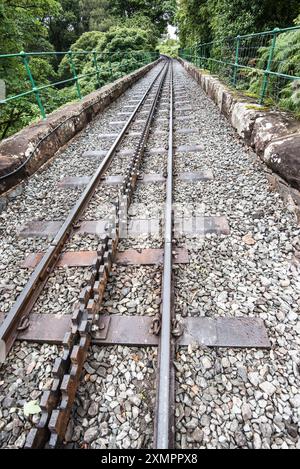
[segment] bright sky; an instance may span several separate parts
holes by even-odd
[[[168,28],[168,32],[169,36],[173,39],[177,39],[178,38],[176,34],[176,28],[173,26],[169,25]]]

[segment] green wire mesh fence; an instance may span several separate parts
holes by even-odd
[[[180,51],[180,56],[194,64],[198,67],[206,70],[218,76],[229,85],[258,99],[260,104],[267,104],[293,111],[300,112],[300,26],[282,29],[277,28],[271,31],[234,37],[228,37],[221,40],[203,44],[198,44],[191,48]]]
[[[41,118],[46,118],[48,112],[61,105],[73,98],[82,99],[83,95],[91,91],[91,80],[96,79],[92,87],[96,89],[116,79],[156,60],[159,56],[158,52],[136,51],[109,53],[99,53],[95,51],[70,51],[68,52],[41,52],[6,54],[0,55],[0,81],[6,85],[6,97],[0,96],[0,111],[12,102],[26,99],[26,104],[37,103]],[[60,62],[60,73],[53,72],[52,65]],[[70,91],[64,96],[62,92],[59,99],[55,99],[55,94],[63,90]],[[50,75],[55,78],[63,76],[63,79],[51,80]],[[52,68],[47,74],[47,63]],[[45,73],[39,74],[40,69],[45,69]],[[50,89],[54,91],[53,95],[48,94]],[[86,66],[88,71],[81,70]]]

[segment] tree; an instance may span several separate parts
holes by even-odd
[[[172,22],[174,18],[176,10],[176,0],[100,0],[80,0],[80,5],[82,16],[82,20],[85,30],[97,30],[107,32],[112,27],[117,25],[124,26],[124,20],[139,16],[149,21],[155,26],[158,36],[164,32],[168,23]]]
[[[28,51],[41,50],[51,47],[48,38],[47,30],[44,23],[44,19],[50,14],[58,14],[60,9],[59,1],[53,0],[36,0],[33,2],[30,0],[1,0],[0,5],[0,53],[12,53],[19,52],[25,49]]]
[[[138,51],[145,50],[149,49],[149,39],[146,31],[142,29],[136,28],[120,27],[116,27],[111,29],[105,36],[105,40],[103,46],[103,51],[106,53],[111,53],[111,54],[131,51],[133,50]]]
[[[32,52],[37,50],[54,50],[48,40],[48,33],[44,21],[48,14],[59,14],[60,4],[54,0],[14,0],[2,0],[0,7],[0,53],[5,54],[23,51]],[[40,112],[33,94],[0,106],[0,139],[5,137],[17,131],[39,116]],[[20,58],[6,58],[0,60],[0,78],[5,80],[8,96],[18,94],[31,88],[25,68]],[[56,76],[50,59],[38,57],[30,58],[30,67],[37,84],[41,83],[46,84]]]
[[[112,3],[112,10],[115,15],[129,18],[133,16],[138,13],[144,15],[142,16],[148,17],[158,30],[160,34],[164,33],[168,24],[172,22],[174,18],[176,10],[176,0],[117,0]]]
[[[291,25],[294,19],[300,12],[300,7],[299,0],[251,0],[233,0],[229,2],[226,0],[179,0],[179,5],[176,19],[179,29],[180,40],[183,47],[190,46],[198,42],[204,43],[213,40],[223,38],[227,36],[235,36],[239,34],[245,34],[272,29],[276,27],[287,27]]]
[[[250,2],[247,0],[234,0],[230,2],[223,0],[209,0],[208,3],[212,18],[211,25],[214,38],[220,38],[227,36],[252,33],[272,29],[276,27],[287,27],[292,25],[295,18],[300,13],[300,5],[298,0],[255,0]]]
[[[146,52],[152,50],[151,38],[146,30],[135,27],[115,27],[105,34],[105,39],[99,50],[103,55],[103,60],[108,65],[108,60],[111,73],[110,79],[117,79],[142,65]]]
[[[167,39],[163,41],[159,44],[158,49],[160,53],[174,58],[178,57],[178,51],[180,46],[179,41],[175,39],[167,38]]]
[[[67,51],[71,46],[85,30],[81,20],[80,0],[59,0],[60,6],[60,10],[56,14],[47,16],[44,21],[48,28],[49,34],[49,41],[53,44],[55,51]]]
[[[84,33],[71,48],[72,52],[91,51],[88,55],[74,54],[73,60],[77,73],[81,75],[89,74],[89,76],[80,79],[80,84],[83,94],[86,94],[105,84],[117,79],[142,65],[146,55],[146,51],[152,51],[152,38],[148,31],[137,27],[122,27],[118,26],[110,29],[107,33],[96,31]],[[70,64],[67,56],[65,56],[62,61],[59,68],[60,79],[63,80],[71,76]],[[76,98],[76,89],[73,85],[60,91],[63,100],[66,93],[69,99],[71,100]],[[95,52],[98,65],[98,74],[96,71],[93,52]]]
[[[180,0],[178,10],[176,16],[176,23],[179,28],[179,36],[182,48],[193,45],[198,41],[205,42],[209,42],[212,37],[212,31],[210,21],[210,12],[208,2],[207,0]]]
[[[71,46],[70,50],[73,52],[91,52],[91,54],[85,55],[81,55],[74,54],[72,59],[77,73],[79,74],[83,73],[84,68],[88,63],[92,63],[93,59],[92,52],[101,48],[105,40],[105,34],[101,32],[97,31],[93,31],[89,32],[86,32],[80,36],[80,38]],[[67,54],[62,59],[59,66],[59,70],[60,80],[65,80],[71,77],[72,73],[70,67],[70,63]]]
[[[116,17],[112,13],[112,0],[80,0],[80,7],[83,26],[86,31],[91,31],[95,30],[103,32],[107,32],[112,26],[116,25]]]

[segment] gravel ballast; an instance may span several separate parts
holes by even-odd
[[[267,171],[256,155],[246,149],[213,103],[180,65],[176,65],[177,78],[185,84],[187,98],[192,111],[181,114],[188,116],[188,120],[176,124],[176,130],[182,126],[196,130],[194,134],[176,136],[176,144],[201,144],[204,150],[194,153],[175,153],[175,172],[211,169],[214,175],[214,181],[186,183],[175,180],[174,201],[189,212],[200,213],[207,216],[227,216],[231,232],[229,236],[210,235],[204,238],[180,238],[179,245],[189,248],[190,265],[175,266],[175,304],[177,320],[183,316],[228,317],[256,317],[264,320],[272,346],[271,351],[251,350],[213,350],[197,348],[180,349],[177,359],[176,448],[299,448],[300,401],[299,396],[300,271],[295,255],[300,248],[299,232],[294,211],[268,185]]]
[[[130,449],[151,448],[153,444],[153,416],[155,395],[154,391],[155,375],[156,350],[152,348],[112,347],[98,347],[94,346],[91,350],[86,364],[82,382],[77,394],[75,412],[68,429],[67,440],[77,446],[95,449]]]

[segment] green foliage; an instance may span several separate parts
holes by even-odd
[[[160,43],[158,47],[160,54],[166,55],[174,58],[178,57],[178,53],[180,46],[180,44],[178,40],[168,38]]]
[[[193,45],[197,42],[209,42],[212,38],[212,32],[210,22],[210,13],[209,2],[206,0],[179,0],[179,7],[176,16],[176,22],[179,28],[179,36],[182,47],[188,47]]]
[[[90,50],[84,49],[88,42],[91,50],[95,50],[99,69],[99,74],[95,75],[96,67],[95,69],[94,57],[92,53],[88,55],[74,55],[73,58],[77,73],[84,74],[94,74],[79,81],[84,94],[88,93],[105,84],[121,77],[125,74],[130,72],[142,65],[145,55],[140,53],[140,51],[151,50],[151,38],[147,32],[139,28],[117,27],[111,28],[106,34],[98,31],[86,33],[80,37],[72,47],[71,51]],[[62,79],[70,75],[70,70],[68,57],[64,57],[61,63],[59,70]]]
[[[229,2],[226,0],[179,0],[179,6],[177,16],[177,23],[179,27],[180,38],[182,47],[188,47],[197,42],[203,43],[207,42],[228,36],[235,36],[239,34],[246,34],[271,29],[275,27],[287,27],[291,25],[294,19],[300,12],[300,5],[298,0],[251,0],[233,0]]]
[[[48,32],[44,20],[50,12],[54,14],[58,14],[60,10],[60,6],[58,2],[54,0],[36,0],[33,2],[30,0],[17,0],[14,2],[7,0],[2,0],[0,4],[0,53],[13,53],[22,51],[49,50],[54,50],[48,40]],[[10,102],[0,108],[0,139],[10,135],[21,129],[26,125],[40,116],[40,112],[33,95]],[[0,59],[0,78],[5,81],[7,90],[7,96],[14,95],[31,89],[25,69],[20,58],[9,58],[5,59]],[[30,67],[36,80],[37,84],[46,84],[56,76],[50,59],[43,59],[39,57],[30,59]]]
[[[72,58],[77,74],[82,74],[86,65],[91,63],[93,59],[92,51],[97,50],[100,46],[101,48],[104,41],[105,35],[104,33],[97,31],[85,32],[71,47],[70,51],[78,53],[85,51],[89,52],[90,50],[91,54],[90,55],[80,54],[81,55],[74,54]],[[72,76],[72,72],[70,66],[70,61],[68,55],[66,54],[61,61],[58,72],[60,76],[60,80],[66,80]]]
[[[143,30],[147,35],[147,42],[148,48],[155,48],[157,44],[158,40],[160,36],[160,32],[158,30],[155,25],[148,16],[146,16],[142,13],[137,13],[126,19],[120,17],[117,21],[116,27],[117,26],[121,27],[119,28],[139,29]]]
[[[272,30],[276,27],[282,28],[291,26],[294,20],[295,24],[300,24],[300,4],[298,0],[255,0],[251,2],[244,0],[234,0],[230,2],[226,0],[180,0],[177,19],[180,35],[181,45],[190,49],[189,55],[194,55],[197,43],[202,45],[198,47],[199,54],[203,59],[197,64],[201,67],[209,68],[210,72],[218,75],[228,83],[247,94],[257,97],[262,96],[264,72],[267,66],[272,42],[272,35],[258,35],[240,39],[239,64],[248,67],[234,71],[234,66],[236,51],[236,36],[267,30]],[[270,71],[293,77],[300,77],[300,30],[278,34]],[[294,80],[290,77],[269,75],[267,83],[267,93],[265,102],[300,114],[300,80]],[[212,40],[213,44],[202,44]]]
[[[108,32],[113,26],[124,26],[129,27],[136,26],[141,27],[146,29],[151,28],[156,38],[165,32],[167,25],[172,22],[176,11],[176,0],[84,0],[80,0],[79,4],[81,11],[81,19],[84,30],[96,30],[104,32]],[[143,17],[143,23],[138,19]],[[133,18],[133,22],[129,21]]]
[[[117,53],[134,50],[147,50],[149,46],[148,37],[147,32],[143,30],[138,28],[117,27],[111,29],[105,36],[105,40],[103,46],[103,52],[112,54]]]
[[[68,50],[72,51],[72,61],[77,75],[90,75],[79,80],[83,96],[101,86],[130,72],[146,63],[151,58],[137,51],[155,50],[160,34],[165,31],[168,23],[174,16],[176,8],[176,0],[51,0],[0,0],[0,53],[10,53],[42,51],[58,51],[67,53],[42,56],[28,57],[30,70],[37,86],[47,85],[73,78],[73,71]],[[40,111],[34,93],[0,106],[0,139],[11,135],[40,117]],[[5,80],[7,87],[7,97],[14,96],[26,91],[30,91],[32,87],[21,57],[0,59],[0,78]],[[78,99],[75,83],[71,82],[41,90],[40,95],[43,105],[47,114],[63,104]],[[99,68],[96,75],[95,57],[92,51],[95,51]],[[80,54],[88,50],[90,54]]]
[[[91,74],[96,71],[95,67],[93,51],[95,51],[99,68],[99,75],[90,76],[80,80],[80,84],[85,94],[94,90],[100,85],[104,85],[110,81],[118,78],[140,66],[141,62],[141,54],[134,53],[129,56],[130,52],[152,49],[152,39],[151,34],[146,30],[134,27],[117,27],[112,28],[106,33],[95,31],[85,33],[72,45],[71,50],[73,52],[92,51],[89,55],[78,54],[74,54],[72,58],[77,74]],[[65,55],[60,65],[59,70],[60,80],[64,80],[70,78],[72,74],[68,55]]]
[[[116,0],[112,2],[112,12],[117,16],[125,18],[134,16],[136,14],[140,14],[146,17],[148,17],[158,30],[160,34],[164,33],[168,24],[173,22],[176,11],[176,0]]]
[[[59,0],[60,6],[60,10],[52,15],[50,15],[45,19],[45,23],[47,26],[49,34],[49,39],[51,43],[56,51],[67,51],[70,47],[85,30],[81,21],[81,17],[80,0]]]
[[[44,20],[50,12],[57,15],[60,10],[60,6],[58,1],[54,0],[36,0],[33,2],[30,0],[18,0],[14,1],[8,0],[0,0],[0,54],[18,52],[25,49],[28,51],[41,50],[45,50],[49,48],[48,35],[47,29],[45,26]]]
[[[107,32],[111,27],[116,25],[117,21],[116,16],[112,14],[112,9],[111,11],[112,4],[111,0],[80,0],[80,4],[81,14],[83,26],[86,31],[93,31],[97,30],[103,32]]]

